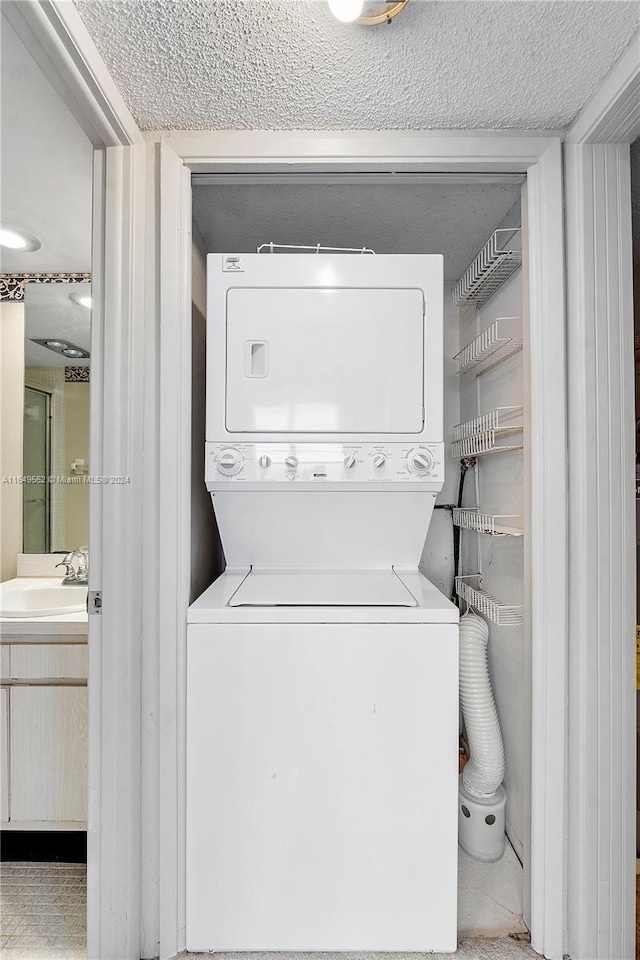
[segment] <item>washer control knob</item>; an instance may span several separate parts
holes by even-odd
[[[268,468],[271,464],[271,458],[267,455],[262,454],[259,458],[258,462],[260,467],[264,469]]]
[[[356,462],[356,457],[353,455],[349,455],[344,458],[343,464],[346,469],[351,469],[355,466]]]
[[[418,451],[412,455],[411,464],[414,470],[418,473],[424,475],[428,474],[431,470],[433,466],[433,459],[431,455],[428,451]]]
[[[298,459],[295,455],[290,455],[285,458],[285,463],[288,468],[293,469],[297,467],[298,463]]]
[[[373,456],[373,466],[376,468],[381,468],[386,462],[387,457],[384,453],[380,453]]]
[[[232,475],[240,470],[243,464],[243,458],[239,451],[231,448],[228,448],[221,451],[217,459],[217,464],[220,471],[227,475]]]

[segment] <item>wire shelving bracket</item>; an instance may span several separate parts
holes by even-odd
[[[453,524],[459,527],[494,536],[523,536],[522,515],[494,515],[482,513],[475,508],[453,508]]]
[[[477,375],[487,370],[511,356],[522,349],[523,343],[522,338],[513,336],[513,330],[516,324],[521,322],[521,318],[497,318],[488,327],[453,358],[456,366],[456,374],[462,374],[472,371]]]
[[[521,227],[501,229],[495,231],[455,286],[453,296],[454,305],[459,306],[466,303],[473,303],[477,308],[489,299],[508,277],[518,269],[522,262]]]
[[[507,605],[478,586],[467,581],[480,579],[480,575],[468,575],[464,577],[456,577],[456,593],[461,600],[497,625],[504,626],[516,626],[523,623],[523,611],[521,605]]]

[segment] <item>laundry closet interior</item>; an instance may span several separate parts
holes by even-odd
[[[225,568],[225,558],[209,492],[205,485],[205,421],[207,381],[207,254],[260,255],[267,263],[291,252],[277,247],[310,247],[296,256],[324,256],[323,247],[351,250],[330,255],[367,259],[394,254],[400,263],[411,254],[441,255],[444,259],[443,388],[444,482],[435,502],[418,570],[464,613],[468,610],[479,612],[489,626],[488,655],[490,675],[504,744],[507,845],[504,862],[484,863],[461,854],[458,894],[458,931],[472,936],[524,932],[527,911],[528,825],[530,817],[531,699],[530,639],[526,610],[528,458],[527,449],[527,256],[525,176],[519,175],[395,173],[372,170],[368,172],[236,172],[192,175],[193,241],[191,539],[191,602],[196,601]],[[482,887],[499,901],[505,889],[504,910],[492,915]],[[187,924],[187,947],[215,949],[218,944],[190,941]],[[280,945],[280,949],[313,949],[298,942]],[[422,736],[438,739],[436,726]],[[338,354],[341,345],[338,338],[330,347]],[[243,949],[223,942],[220,949]],[[361,949],[375,949],[377,944],[362,944]]]

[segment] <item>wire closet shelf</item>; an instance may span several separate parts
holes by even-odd
[[[464,577],[456,577],[456,593],[461,600],[494,623],[501,626],[517,626],[523,624],[523,610],[521,605],[507,605],[493,596],[487,591],[476,585],[471,584],[467,581],[481,579],[480,574],[476,575],[468,575]]]
[[[452,459],[458,459],[481,456],[487,454],[521,449],[523,445],[522,436],[522,420],[523,408],[519,406],[507,406],[497,408],[489,412],[454,426],[454,437],[452,445]]]
[[[456,526],[497,537],[506,536],[523,536],[522,515],[493,515],[479,512],[476,508],[453,508],[453,522]]]
[[[457,374],[463,374],[471,371],[477,375],[491,368],[509,357],[522,350],[523,344],[521,336],[514,336],[514,330],[521,328],[521,318],[506,317],[496,319],[480,334],[453,358]]]
[[[469,266],[454,288],[453,299],[454,305],[473,304],[478,307],[485,303],[507,278],[519,268],[522,262],[521,227],[496,230]]]

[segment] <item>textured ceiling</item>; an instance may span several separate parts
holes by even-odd
[[[89,365],[88,360],[71,360],[41,345],[32,343],[31,338],[57,338],[64,339],[88,351],[90,350],[91,311],[69,299],[72,293],[90,296],[90,287],[89,283],[66,284],[62,283],[46,284],[31,283],[26,285],[25,294],[25,366],[46,366]]]
[[[369,27],[341,24],[332,17],[324,0],[76,0],[77,6],[112,75],[142,129],[321,129],[566,128],[640,27],[640,3],[574,0],[553,2],[465,2],[413,0],[391,24]]]
[[[319,243],[326,246],[371,247],[378,253],[443,253],[445,257],[445,274],[448,280],[457,280],[490,234],[501,222],[520,195],[519,183],[488,184],[442,183],[404,184],[341,184],[325,185],[193,185],[193,213],[207,252],[255,252],[257,245],[267,242],[309,245]]]
[[[1,20],[1,71],[0,182],[2,219],[38,237],[43,245],[39,250],[31,252],[12,251],[2,248],[0,252],[0,272],[85,272],[90,270],[91,244],[93,147],[34,59],[3,16]]]

